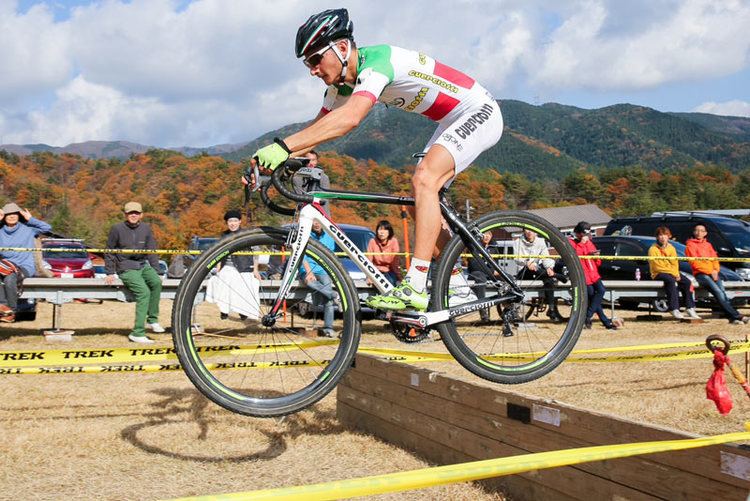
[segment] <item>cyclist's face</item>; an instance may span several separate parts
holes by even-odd
[[[304,63],[309,69],[311,75],[321,78],[329,86],[331,82],[326,78],[327,74],[331,73],[331,68],[332,64],[331,59],[336,59],[329,47],[322,52],[317,52],[305,58]]]
[[[340,77],[342,66],[339,59],[330,48],[325,48],[317,52],[310,55],[305,58],[304,63],[310,69],[310,74],[323,80],[326,85],[333,85]],[[337,45],[338,50],[343,54],[347,50],[345,45],[342,52],[342,46]],[[338,42],[342,45],[346,42]]]
[[[325,47],[313,53],[312,53],[304,58],[303,62],[308,68],[312,70],[316,67],[319,66],[324,56],[331,47]]]

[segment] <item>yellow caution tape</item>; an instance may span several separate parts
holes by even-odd
[[[126,348],[104,349],[69,350],[9,351],[0,352],[0,368],[7,367],[22,367],[46,365],[52,366],[65,365],[76,365],[94,363],[148,362],[152,361],[173,360],[177,358],[175,349],[171,347],[161,347],[157,348]],[[226,345],[197,347],[197,351],[207,355],[236,354],[254,353],[258,354],[271,353],[281,351],[303,350],[308,348],[336,344],[338,340],[304,341],[305,342],[255,345]]]
[[[153,362],[177,359],[174,348],[168,347],[152,348],[131,348],[67,350],[11,351],[0,352],[0,374],[59,373],[59,366],[80,366],[84,364],[109,364]],[[713,354],[705,349],[675,352],[625,356],[585,357],[580,355],[599,353],[612,353],[632,351],[650,351],[679,348],[705,347],[703,342],[672,343],[574,350],[565,361],[583,363],[665,361],[711,358]],[[198,351],[208,356],[276,353],[283,351],[292,351],[337,344],[338,340],[310,340],[305,342],[256,345],[226,345],[199,347]],[[412,362],[453,361],[453,357],[448,353],[424,352],[383,348],[360,347],[358,352],[375,355],[389,361]],[[485,355],[486,360],[511,360],[519,362],[535,360],[545,353],[539,352],[513,353]],[[750,342],[731,341],[731,353],[742,353],[750,351]],[[2,369],[32,367],[36,369],[56,368],[49,371],[18,371],[12,372]],[[241,368],[266,368],[279,366],[268,363],[255,363]],[[303,360],[289,360],[290,366],[316,365]],[[233,368],[220,363],[217,368]],[[92,372],[109,372],[95,370]]]
[[[0,252],[8,251],[13,252],[56,252],[79,251],[101,254],[150,254],[169,255],[180,254],[199,255],[205,251],[199,250],[175,249],[122,249],[90,248],[83,249],[77,248],[67,248],[59,247],[42,249],[36,248],[0,247]],[[710,261],[744,263],[750,262],[750,258],[714,257],[655,256],[626,256],[586,255],[577,257],[583,260],[650,261],[668,260],[685,261]],[[491,254],[492,258],[519,259],[547,259],[559,257],[547,255],[507,254]],[[289,251],[281,252],[259,251],[240,251],[235,254],[246,255],[276,255],[280,256],[289,255]],[[367,256],[382,255],[409,256],[411,253],[399,252],[364,252]],[[348,256],[343,252],[336,252],[337,256]],[[469,258],[474,256],[471,254],[464,254],[460,256]]]
[[[330,500],[414,490],[454,483],[474,481],[496,477],[598,461],[697,448],[726,443],[750,440],[750,423],[745,423],[746,431],[701,438],[659,441],[597,446],[529,454],[450,465],[382,475],[301,486],[216,495],[182,498],[184,500],[224,500],[247,499],[259,500],[282,499]]]
[[[49,374],[90,374],[136,372],[154,372],[175,371],[183,369],[180,364],[161,364],[157,365],[131,364],[129,365],[80,365],[56,367],[0,367],[0,375],[26,375]],[[250,361],[204,364],[208,370],[253,369],[286,368],[315,367],[323,367],[329,364],[329,360],[286,360],[268,362]]]

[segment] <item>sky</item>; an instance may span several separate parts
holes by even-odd
[[[282,125],[313,119],[320,107],[325,84],[312,76],[292,52],[297,29],[311,14],[328,8],[347,7],[354,22],[355,39],[360,46],[384,43],[419,50],[476,78],[499,99],[518,99],[533,104],[554,102],[591,109],[622,103],[644,105],[661,111],[698,112],[750,117],[750,0],[382,0],[340,1],[336,4],[315,0],[0,0],[0,144],[43,143],[56,146],[91,140],[123,140],[161,147],[198,146],[245,142]]]

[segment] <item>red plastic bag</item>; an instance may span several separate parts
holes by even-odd
[[[731,396],[727,387],[724,372],[724,366],[729,360],[721,350],[715,350],[713,362],[714,366],[714,370],[706,385],[706,396],[715,403],[718,410],[722,415],[727,415],[731,410],[733,406]]]

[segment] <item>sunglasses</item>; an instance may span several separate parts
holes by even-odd
[[[324,54],[332,47],[326,46],[307,57],[302,61],[308,68],[312,69],[318,66],[322,60]]]

